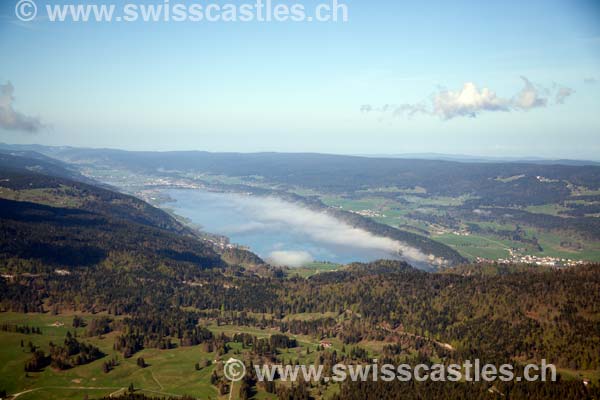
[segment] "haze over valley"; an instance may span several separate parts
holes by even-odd
[[[598,205],[600,167],[592,164],[521,162],[465,162],[419,159],[373,158],[315,154],[167,152],[137,152],[68,148],[8,146],[13,149],[42,151],[45,155],[61,159],[92,179],[112,185],[160,206],[172,209],[207,232],[230,237],[232,243],[248,247],[266,259],[292,255],[294,266],[320,260],[338,263],[400,257],[427,270],[466,262],[522,262],[561,266],[600,260]]]
[[[427,261],[427,257],[419,251],[388,238],[376,236],[362,229],[355,228],[323,212],[314,211],[302,206],[271,197],[261,197],[232,193],[214,193],[190,189],[192,190],[170,190],[166,192],[175,202],[167,204],[176,213],[201,226],[205,231],[229,237],[233,243],[244,245],[274,265],[297,267],[316,261],[326,261],[342,264],[372,261],[383,258],[397,259],[404,258],[410,261],[423,262]]]

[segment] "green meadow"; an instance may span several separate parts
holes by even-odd
[[[203,346],[183,347],[168,350],[146,349],[127,359],[113,349],[114,338],[119,333],[113,332],[102,337],[84,337],[85,328],[73,329],[72,324],[73,315],[64,315],[0,313],[0,323],[24,325],[41,328],[42,334],[25,334],[0,332],[0,387],[21,400],[33,399],[64,400],[74,399],[81,400],[86,395],[93,398],[125,392],[132,383],[138,392],[164,396],[172,395],[176,396],[188,394],[204,399],[217,398],[217,389],[209,383],[215,364],[196,372],[195,364],[204,360],[215,361],[216,353],[207,353],[202,350]],[[62,345],[67,331],[77,334],[78,340],[95,345],[107,355],[91,363],[63,371],[47,367],[41,372],[25,373],[24,364],[30,357],[27,347],[29,341],[44,351],[48,351],[50,342]],[[108,373],[103,372],[102,363],[114,357],[118,358],[118,365]],[[143,357],[148,366],[143,369],[136,364],[137,357]],[[84,320],[89,321],[93,316],[84,315]],[[21,340],[26,345],[21,348]],[[51,326],[58,323],[64,326]]]
[[[209,382],[214,369],[219,367],[219,361],[225,361],[231,357],[242,359],[246,358],[245,351],[240,343],[229,343],[229,352],[223,355],[205,352],[202,345],[164,350],[146,348],[127,359],[113,349],[114,338],[120,333],[112,332],[101,337],[85,337],[85,328],[72,328],[73,315],[25,314],[8,312],[0,314],[0,323],[41,328],[42,334],[24,334],[0,331],[0,389],[6,390],[11,397],[23,400],[43,399],[48,400],[80,400],[86,396],[92,399],[126,392],[132,383],[137,393],[161,396],[175,396],[190,395],[200,399],[229,399],[229,395],[219,396],[216,387]],[[68,331],[76,335],[79,341],[92,344],[102,350],[107,356],[88,364],[62,371],[47,367],[41,372],[24,372],[24,365],[31,356],[28,349],[28,342],[47,352],[50,342],[62,344]],[[319,342],[318,338],[300,335],[295,337],[299,347],[279,350],[279,357],[287,361],[312,364]],[[230,335],[243,332],[262,338],[280,332],[270,329],[211,324],[207,327],[216,335],[223,333]],[[325,317],[335,317],[334,313],[316,314],[289,315],[289,319],[307,320]],[[103,372],[102,363],[113,358],[118,358],[118,365],[108,373]],[[258,388],[255,399],[275,399],[276,397]],[[336,339],[330,339],[334,350],[341,351],[342,343]],[[197,371],[194,364],[209,360],[210,365]],[[136,362],[138,357],[144,358],[147,366],[141,369]],[[79,314],[87,322],[100,315]],[[238,398],[238,389],[234,385],[231,399]]]

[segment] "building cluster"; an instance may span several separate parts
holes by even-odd
[[[471,233],[467,230],[456,230],[452,232],[453,235],[460,236],[470,236]]]
[[[585,264],[590,262],[583,260],[576,260],[564,258],[546,256],[526,255],[520,254],[516,249],[509,249],[509,257],[492,260],[480,257],[475,258],[477,263],[488,263],[511,264],[523,264],[545,266],[563,267],[581,265]]]
[[[364,209],[366,210],[354,211],[350,210],[350,212],[366,217],[385,217],[385,215],[369,209]]]
[[[180,189],[205,189],[205,185],[191,181],[183,179],[156,178],[155,178],[146,178],[143,182],[139,182],[135,185],[137,186],[141,185],[147,188],[164,188],[164,187]]]
[[[204,241],[209,243],[216,248],[221,249],[219,250],[230,249],[239,248],[241,247],[234,244],[229,243],[225,238],[220,238],[212,237],[212,236],[208,238],[203,238]]]

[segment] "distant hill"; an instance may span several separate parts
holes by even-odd
[[[158,152],[135,152],[107,149],[93,149],[62,147],[46,147],[34,146],[30,150],[41,151],[46,155],[73,163],[101,165],[148,174],[168,175],[175,172],[197,172],[240,177],[261,176],[267,181],[285,187],[304,187],[324,192],[345,193],[387,187],[396,187],[405,189],[422,188],[430,195],[447,196],[469,195],[478,197],[480,205],[512,206],[554,203],[566,200],[571,193],[569,186],[579,186],[595,190],[600,189],[600,165],[579,165],[579,162],[565,161],[568,165],[556,164],[552,161],[519,162],[479,161],[465,162],[425,159],[377,158],[307,153],[213,153],[198,151]],[[29,146],[7,146],[16,150],[27,150]]]
[[[538,205],[565,201],[571,194],[571,187],[584,187],[594,191],[600,189],[600,166],[545,165],[520,163],[466,163],[451,161],[360,157],[319,154],[256,153],[250,154],[233,153],[183,152],[130,152],[126,151],[66,148],[52,150],[52,156],[74,163],[100,165],[147,174],[175,175],[179,172],[197,172],[238,177],[261,176],[264,180],[285,188],[302,187],[328,193],[344,194],[358,191],[390,187],[405,189],[421,188],[429,195],[457,197],[465,194],[479,198],[477,205],[504,206]]]
[[[36,271],[40,269],[93,267],[109,265],[155,272],[162,269],[162,273],[184,276],[194,274],[203,269],[225,266],[224,262],[212,248],[194,236],[193,232],[160,209],[155,208],[136,198],[61,176],[71,174],[58,164],[41,160],[0,153],[0,258],[21,269]],[[46,175],[40,171],[54,173],[58,175]]]
[[[470,162],[481,163],[485,162],[502,163],[504,162],[513,163],[538,164],[543,165],[560,165],[583,166],[587,165],[596,166],[600,166],[600,162],[588,160],[568,159],[558,159],[534,157],[511,157],[489,156],[478,156],[455,154],[429,153],[403,153],[401,154],[358,154],[358,156],[373,158],[392,158],[415,159],[437,160],[463,162]]]
[[[80,174],[76,169],[71,166],[56,159],[47,156],[41,153],[31,150],[9,150],[0,148],[0,168],[3,170],[10,170],[15,171],[26,170],[32,172],[36,172],[51,176],[65,178],[88,183],[96,183]]]

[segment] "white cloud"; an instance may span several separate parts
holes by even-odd
[[[575,90],[567,87],[562,87],[558,89],[558,90],[555,97],[555,102],[558,104],[564,104],[566,98],[570,96],[575,93]]]
[[[448,120],[458,117],[476,117],[484,112],[493,112],[526,111],[536,108],[548,106],[550,97],[554,96],[555,104],[563,104],[566,98],[576,92],[571,88],[555,86],[553,90],[549,90],[534,84],[525,77],[521,77],[525,86],[511,98],[505,98],[498,96],[496,92],[486,87],[480,89],[474,82],[466,82],[460,90],[441,90],[431,96],[429,104],[424,103],[393,105],[387,104],[379,108],[368,104],[361,106],[361,112],[366,113],[376,112],[382,114],[390,114],[397,117],[402,116],[412,117],[418,114],[436,116],[444,120]]]
[[[508,111],[510,103],[503,99],[497,97],[496,93],[487,88],[479,90],[475,84],[471,82],[466,82],[460,91],[442,91],[435,95],[433,102],[433,113],[445,119],[450,119],[459,116],[475,117],[479,113],[483,111]]]
[[[251,221],[241,226],[232,227],[226,232],[247,233],[253,231],[262,231],[269,230],[277,232],[284,232],[290,230],[306,235],[317,241],[330,244],[384,252],[397,257],[401,255],[408,260],[423,262],[430,262],[431,258],[416,249],[398,241],[388,238],[374,235],[365,230],[353,227],[348,224],[337,219],[325,212],[314,211],[305,207],[276,198],[271,197],[231,196],[232,206],[237,208],[242,213],[251,217]]]
[[[5,84],[0,86],[0,129],[24,131],[30,133],[34,133],[40,130],[43,126],[39,119],[40,118],[31,117],[17,111],[13,108],[14,98],[14,87],[9,81]]]
[[[295,268],[303,266],[315,260],[314,259],[309,252],[303,251],[289,251],[282,250],[271,252],[267,258],[267,262],[275,266],[286,266]]]
[[[395,107],[393,111],[394,116],[401,116],[405,115],[410,118],[417,114],[432,114],[428,110],[426,105],[422,104],[417,104],[413,105],[409,104],[402,104],[402,105]]]
[[[521,78],[524,82],[524,86],[522,90],[513,98],[512,104],[515,109],[528,110],[539,107],[545,107],[548,102],[548,98],[542,93],[543,89],[538,88],[530,82],[527,78],[522,76]]]

